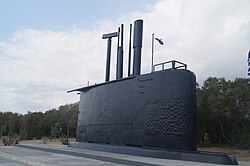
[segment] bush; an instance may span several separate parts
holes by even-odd
[[[243,148],[250,148],[250,133],[244,133],[245,134],[242,134],[241,138],[240,141],[241,139],[240,147]]]
[[[64,138],[66,137],[62,138],[61,137],[61,141],[63,145],[68,145],[68,138]]]
[[[19,140],[17,137],[11,136],[4,136],[3,138],[2,136],[2,141],[5,146],[10,146],[14,144],[18,144]]]

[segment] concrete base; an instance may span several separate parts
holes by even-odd
[[[115,153],[106,152],[95,150],[90,150],[81,148],[77,148],[69,147],[64,145],[42,144],[23,144],[15,146],[0,146],[0,166],[24,166],[28,165],[41,166],[56,166],[54,165],[67,166],[71,165],[74,166],[136,166],[184,166],[221,166],[221,164],[213,164],[207,163],[178,160],[160,158],[146,157],[136,155],[132,155]],[[250,166],[250,162],[238,161],[240,166]]]
[[[106,152],[124,154],[139,156],[148,157],[177,160],[190,161],[208,163],[218,164],[233,165],[238,165],[238,163],[236,159],[232,154],[216,153],[209,152],[189,151],[179,151],[173,150],[157,149],[153,149],[138,147],[120,146],[101,144],[90,143],[80,142],[70,142],[68,147],[80,148],[99,151]]]

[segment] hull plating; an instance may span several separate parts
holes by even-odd
[[[195,136],[196,120],[195,90],[196,84],[195,75],[191,72],[187,70],[165,70],[148,74],[135,76],[128,79],[124,79],[95,86],[91,88],[87,88],[81,92],[80,105],[80,111],[78,119],[77,138],[79,142],[88,142],[123,145],[133,145],[147,147],[152,147],[182,150],[196,150]]]

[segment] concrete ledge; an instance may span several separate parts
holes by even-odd
[[[47,166],[47,165],[42,163],[38,161],[34,161],[29,159],[22,158],[21,156],[18,156],[6,153],[0,151],[0,156],[14,161],[25,164],[35,166]]]
[[[232,154],[218,153],[207,152],[191,151],[183,151],[171,150],[144,148],[139,147],[119,146],[114,145],[98,144],[93,143],[77,142],[70,142],[68,147],[80,148],[99,151],[124,154],[139,156],[148,157],[150,157],[168,159],[199,162],[208,163],[218,164],[233,165],[238,165],[238,163],[236,159]]]

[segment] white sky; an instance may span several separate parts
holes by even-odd
[[[143,1],[144,9],[139,8],[120,13],[114,13],[111,18],[93,19],[89,26],[69,22],[64,28],[51,28],[47,27],[43,28],[34,26],[23,26],[20,21],[15,29],[4,37],[0,38],[0,111],[10,111],[24,114],[28,111],[45,111],[69,103],[76,102],[80,99],[75,93],[67,94],[66,91],[87,85],[88,80],[91,84],[104,82],[106,57],[106,40],[101,40],[102,34],[115,31],[121,23],[125,24],[125,52],[124,75],[127,75],[128,34],[129,24],[134,22],[137,19],[144,19],[144,25],[143,47],[142,58],[142,73],[150,72],[151,60],[151,34],[155,33],[155,37],[162,38],[165,44],[162,46],[155,42],[155,63],[171,60],[175,59],[188,64],[188,69],[196,73],[198,84],[202,84],[204,80],[210,76],[223,77],[227,79],[233,79],[237,77],[247,77],[247,54],[250,47],[250,1],[246,0],[159,0],[157,3],[147,5],[147,1]],[[111,67],[112,74],[111,78],[114,79],[115,75],[115,61],[116,39],[113,39],[113,45]],[[105,12],[100,10],[95,12]]]

